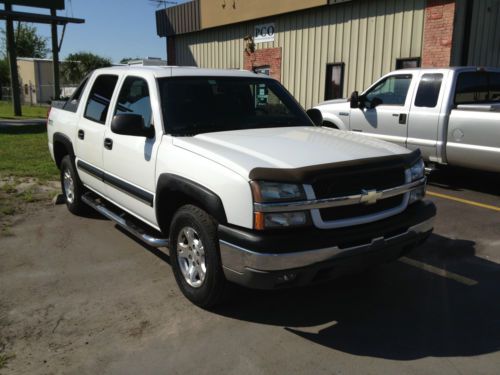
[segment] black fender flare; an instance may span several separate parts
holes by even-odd
[[[172,217],[176,209],[179,208],[178,202],[170,202],[168,198],[170,196],[174,200],[178,197],[184,197],[194,204],[205,210],[221,224],[227,223],[227,219],[222,201],[218,195],[212,191],[198,183],[178,175],[167,173],[159,175],[156,191],[155,200],[155,212],[158,224],[163,229],[168,228]],[[166,207],[168,212],[162,212]]]
[[[55,152],[55,146],[57,143],[61,143],[66,149],[68,153],[73,161],[74,163],[75,156],[74,149],[71,141],[68,136],[62,133],[58,132],[55,132],[53,136],[53,143],[54,157],[57,165],[59,168],[60,162],[61,161],[57,159],[57,156]]]

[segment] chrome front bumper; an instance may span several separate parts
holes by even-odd
[[[413,238],[417,238],[421,235],[428,233],[433,229],[434,217],[412,226],[405,232],[388,238],[380,237],[372,239],[370,243],[346,248],[340,248],[336,246],[305,251],[282,253],[260,253],[252,251],[224,241],[220,240],[220,251],[223,268],[227,278],[232,280],[236,274],[244,274],[247,270],[262,272],[282,271],[310,266],[323,262],[329,261],[356,253],[361,253],[383,248],[396,246],[400,243],[404,243]]]

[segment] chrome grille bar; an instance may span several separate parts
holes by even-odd
[[[286,212],[319,209],[350,205],[361,204],[366,202],[366,197],[370,194],[376,194],[377,200],[385,199],[406,193],[426,184],[426,177],[423,178],[400,186],[392,188],[352,195],[322,199],[317,199],[304,201],[290,202],[258,203],[254,203],[254,212]]]

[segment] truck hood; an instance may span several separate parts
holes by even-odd
[[[349,100],[345,98],[341,98],[343,99],[334,99],[325,101],[318,104],[318,106],[328,104],[338,104],[343,103],[345,106],[345,103],[349,103]]]
[[[346,99],[335,99],[333,100],[325,101],[320,103],[316,106],[314,108],[322,109],[322,107],[332,111],[338,110],[339,111],[350,111],[350,102]]]
[[[303,127],[291,127],[256,129],[241,130],[200,134],[192,137],[175,137],[172,142],[175,146],[185,149],[225,166],[247,179],[251,170],[255,168],[298,168],[317,165],[409,153],[408,150],[399,146],[358,134],[321,127],[305,126]]]

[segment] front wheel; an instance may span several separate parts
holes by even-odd
[[[86,204],[80,199],[85,190],[79,179],[74,166],[69,155],[65,155],[61,161],[60,170],[61,187],[65,200],[66,204],[70,212],[77,215],[84,213],[86,209]]]
[[[227,284],[222,270],[217,235],[217,222],[207,213],[194,205],[185,205],[180,208],[173,217],[170,234],[170,255],[173,271],[178,285],[185,297],[195,304],[203,308],[208,308],[220,303],[225,295]]]

